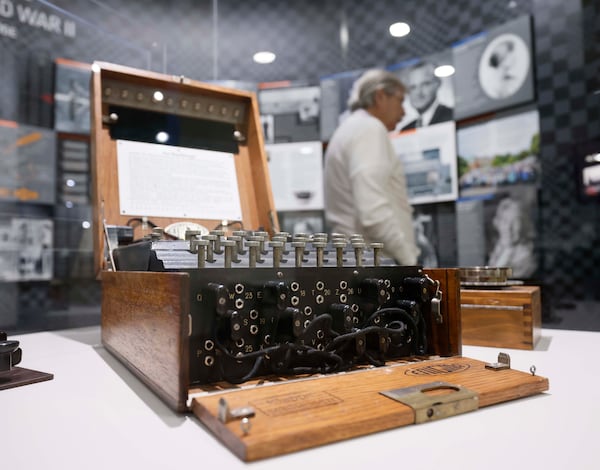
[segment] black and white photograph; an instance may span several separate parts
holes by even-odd
[[[86,134],[90,132],[90,110],[89,83],[91,75],[91,65],[85,64],[64,59],[56,59],[54,105],[55,115],[55,130],[61,132]]]
[[[399,130],[408,130],[448,121],[453,120],[454,116],[454,93],[452,76],[440,76],[440,66],[451,66],[453,59],[451,50],[445,51],[395,65],[387,68],[399,76],[406,88],[404,102],[405,115],[395,128]]]
[[[53,221],[48,219],[13,218],[3,220],[0,224],[0,279],[6,281],[27,281],[52,279],[53,273]]]
[[[456,73],[454,77],[455,101],[454,119],[458,120],[534,101],[535,94],[533,70],[533,46],[531,31],[531,17],[522,16],[514,20],[466,39],[454,45],[453,51]]]
[[[259,107],[266,143],[285,143],[318,140],[320,136],[320,111],[321,91],[319,86],[304,86],[302,87],[289,87],[265,89],[260,90],[258,94]]]
[[[481,87],[487,96],[495,100],[508,98],[514,95],[522,86],[527,77],[530,66],[530,56],[529,49],[522,38],[515,34],[507,33],[497,37],[487,45],[479,63],[479,80]]]
[[[530,186],[499,193],[492,199],[485,202],[483,206],[487,206],[485,226],[488,231],[486,239],[489,240],[486,263],[487,266],[508,267],[512,268],[512,277],[516,279],[529,279],[536,273],[538,263],[535,251],[536,230],[535,226],[537,199],[535,187]]]
[[[462,266],[482,266],[509,267],[512,271],[512,278],[521,280],[534,278],[539,264],[536,247],[537,237],[535,222],[537,215],[537,190],[534,184],[504,187],[495,193],[476,198],[459,200],[456,204],[457,216],[458,263]]]
[[[323,209],[324,205],[323,182],[323,160],[322,143],[317,140],[312,142],[304,142],[284,144],[271,144],[266,146],[269,169],[275,206],[278,211],[319,210]]]

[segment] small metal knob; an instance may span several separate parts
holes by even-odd
[[[295,266],[298,267],[302,267],[304,254],[304,250],[306,245],[306,241],[294,241],[290,244],[294,247],[295,251]]]
[[[256,263],[261,262],[260,253],[260,242],[256,240],[248,240],[246,243],[246,247],[248,248],[249,254],[249,267],[254,268],[258,264]]]
[[[356,241],[352,243],[352,244],[355,254],[355,266],[358,267],[362,267],[362,260],[363,252],[365,247],[365,243]]]
[[[344,240],[338,240],[333,242],[333,247],[335,248],[336,252],[336,263],[337,267],[343,267],[344,257],[343,259],[344,254],[344,250],[347,244],[348,243]]]
[[[373,250],[373,260],[374,266],[379,266],[380,264],[381,252],[384,247],[384,243],[375,242],[371,243],[371,247]]]
[[[279,268],[281,263],[282,251],[284,244],[284,242],[276,240],[272,240],[270,243],[270,247],[272,248],[273,266],[275,268]]]

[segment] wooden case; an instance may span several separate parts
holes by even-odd
[[[103,223],[125,226],[131,216],[120,212],[117,161],[117,140],[111,136],[111,127],[116,126],[121,118],[114,108],[139,111],[148,116],[157,114],[202,120],[208,123],[230,125],[235,135],[229,138],[239,144],[238,151],[234,154],[235,168],[239,190],[243,225],[254,230],[261,228],[271,233],[277,231],[278,227],[256,97],[254,93],[230,89],[195,81],[182,77],[159,74],[106,63],[96,62],[92,68],[92,187],[95,264],[98,273],[105,268]],[[171,217],[152,217],[152,222],[161,227],[183,220]],[[208,228],[212,228],[222,223],[220,219],[194,221]],[[139,227],[134,236],[139,239],[144,234]],[[153,98],[156,92],[162,93],[160,102]],[[137,127],[143,129],[145,123],[139,122]]]
[[[461,295],[462,343],[469,345],[519,349],[534,349],[541,335],[541,295],[539,286],[514,286],[498,289],[461,289]]]
[[[458,269],[424,269],[426,274],[440,283],[442,294],[440,311],[443,322],[431,325],[427,356],[378,368],[364,367],[352,372],[290,379],[274,377],[240,386],[217,384],[193,386],[190,380],[190,353],[191,311],[196,300],[190,272],[112,271],[106,260],[103,224],[125,225],[128,219],[119,209],[116,139],[111,133],[113,107],[118,105],[151,111],[167,105],[151,102],[148,92],[161,90],[180,113],[194,112],[196,102],[203,118],[230,122],[243,137],[234,158],[242,200],[243,223],[247,229],[278,230],[256,100],[252,93],[231,90],[182,78],[141,71],[105,63],[93,65],[92,88],[92,140],[94,220],[94,243],[97,268],[102,281],[102,344],[171,407],[179,412],[192,412],[234,452],[243,460],[255,460],[415,422],[415,413],[409,406],[380,395],[387,390],[421,384],[443,379],[456,389],[460,383],[472,387],[480,407],[548,390],[548,379],[510,370],[487,370],[484,364],[461,357],[460,283]],[[220,420],[219,403],[224,400],[234,408],[248,405],[256,408],[249,433],[245,422]],[[173,223],[177,218],[161,217],[154,220],[159,225]],[[198,220],[210,228],[221,220]],[[290,396],[302,397],[290,406]],[[438,417],[435,403],[430,418]]]

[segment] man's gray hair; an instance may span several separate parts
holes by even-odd
[[[372,69],[367,71],[354,83],[348,102],[348,108],[352,111],[362,108],[365,109],[374,104],[374,99],[376,91],[382,89],[389,94],[393,94],[398,91],[404,91],[405,87],[399,77],[388,71],[380,69]]]

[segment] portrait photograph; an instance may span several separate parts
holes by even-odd
[[[522,16],[514,20],[466,39],[454,45],[453,52],[456,71],[454,78],[455,102],[454,119],[459,120],[531,102],[535,99],[533,68],[533,47],[531,27],[531,17]]]

